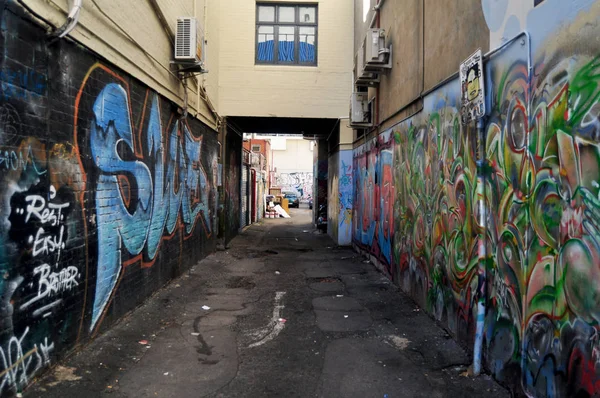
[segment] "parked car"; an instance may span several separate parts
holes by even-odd
[[[295,208],[299,208],[300,201],[298,197],[295,193],[285,193],[285,198],[288,199],[288,205],[290,208],[295,207]]]

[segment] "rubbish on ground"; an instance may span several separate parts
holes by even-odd
[[[343,297],[343,295],[336,295],[337,298],[339,298]]]
[[[275,274],[278,275],[280,274],[280,271],[275,271]]]
[[[370,260],[367,260],[363,261],[363,263],[368,264],[370,263]]]
[[[289,214],[279,205],[276,205],[274,208],[274,209],[277,213],[278,214],[284,218],[290,218]]]
[[[112,389],[113,388],[112,385],[108,385],[107,387],[108,389]]]
[[[163,375],[168,376],[169,372],[165,372],[164,374],[163,372]]]
[[[344,318],[348,318],[348,315],[344,315]]]
[[[203,305],[202,308],[204,310],[210,310],[210,307],[206,305]]]
[[[307,230],[304,230],[301,232],[306,233],[311,232]]]
[[[21,398],[22,396],[22,392],[21,394],[20,392],[16,394],[16,396],[17,398]]]
[[[282,323],[285,323],[287,320],[283,318],[279,318],[278,321]]]
[[[180,284],[176,284],[175,287],[178,288],[180,287]]]
[[[140,339],[139,344],[143,345],[147,345],[148,343],[148,341],[146,340],[141,340]]]
[[[194,332],[190,334],[193,336],[198,336],[201,334],[197,332]]]

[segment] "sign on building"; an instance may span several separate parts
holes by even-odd
[[[461,95],[461,115],[462,123],[465,124],[483,117],[485,113],[485,102],[484,81],[482,55],[481,49],[479,49],[460,65]]]

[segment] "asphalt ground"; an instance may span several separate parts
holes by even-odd
[[[450,336],[372,265],[349,248],[336,247],[331,239],[314,229],[309,209],[290,209],[292,218],[264,220],[248,228],[232,241],[229,247],[202,260],[187,273],[166,286],[111,329],[49,371],[24,393],[25,397],[257,397],[506,397],[510,394],[486,374],[475,378],[465,376],[470,357]]]

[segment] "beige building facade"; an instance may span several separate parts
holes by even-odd
[[[77,25],[68,35],[179,105],[183,106],[186,98],[183,84],[176,76],[176,68],[171,63],[173,56],[172,36],[175,32],[177,17],[197,17],[204,39],[205,74],[187,80],[187,97],[190,113],[216,130],[219,118],[225,116],[338,118],[347,115],[351,84],[353,17],[354,10],[351,2],[343,0],[297,1],[213,0],[128,0],[126,8],[121,1],[103,0],[84,0]],[[315,65],[280,65],[260,64],[256,63],[257,39],[257,5],[308,6],[316,8]],[[70,0],[23,0],[30,8],[56,26],[63,25],[72,6]]]
[[[219,4],[219,71],[218,81],[219,89],[218,109],[223,115],[244,116],[334,118],[340,118],[348,114],[348,99],[351,93],[353,14],[353,3],[346,0],[298,1],[260,2],[249,0],[221,0]],[[317,6],[316,66],[256,64],[256,22],[255,17],[257,4],[312,5]]]

